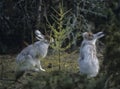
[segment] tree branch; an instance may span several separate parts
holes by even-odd
[[[107,16],[100,13],[95,12],[93,11],[87,10],[83,8],[80,8],[81,12],[88,13],[89,13],[93,15],[105,18],[107,18]]]

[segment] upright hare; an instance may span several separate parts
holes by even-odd
[[[35,31],[36,37],[39,41],[36,42],[23,49],[18,55],[16,59],[17,66],[16,73],[16,77],[20,77],[18,76],[24,73],[22,72],[25,72],[27,70],[38,71],[43,70],[41,71],[45,71],[42,67],[40,63],[40,59],[45,57],[47,54],[49,45],[54,41],[52,37],[51,39],[50,36],[46,36],[42,34],[39,30],[37,30]]]
[[[95,34],[93,34],[89,32],[85,32],[81,35],[83,36],[83,40],[80,48],[80,57],[78,61],[79,62],[80,72],[83,74],[85,74],[89,77],[94,77],[98,74],[99,70],[99,63],[98,59],[96,55],[96,44],[95,44],[98,39],[104,36],[103,32],[99,32]]]

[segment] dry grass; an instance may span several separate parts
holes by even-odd
[[[44,59],[41,60],[41,63],[44,69],[46,69],[46,72],[39,71],[41,72],[38,73],[34,72],[30,72],[30,75],[33,75],[31,76],[28,75],[27,77],[27,72],[19,81],[23,83],[23,84],[19,84],[21,85],[21,88],[24,84],[28,83],[29,78],[30,78],[32,82],[32,78],[33,79],[40,76],[41,77],[43,77],[45,74],[46,76],[47,77],[53,73],[61,71],[62,74],[62,72],[65,73],[63,72],[75,73],[79,71],[77,60],[78,58],[78,54],[74,53],[71,54],[66,53],[62,54],[61,59],[61,64],[60,62],[61,68],[61,70],[59,70],[58,64],[59,66],[58,57],[57,55],[51,55],[51,56],[49,55]],[[1,55],[0,58],[1,65],[0,66],[0,89],[2,88],[4,89],[9,87],[7,86],[11,86],[11,85],[13,86],[14,81],[11,81],[15,79],[15,71],[16,65],[15,61],[16,55]],[[20,87],[18,82],[15,86],[14,84],[14,87],[18,87],[19,85],[19,88],[15,88],[18,89],[20,89]],[[37,80],[37,81],[41,82],[38,80]]]
[[[106,70],[100,70],[100,72],[97,77],[89,79],[85,78],[87,77],[79,74],[79,69],[77,61],[78,57],[78,53],[75,52],[70,54],[66,53],[62,54],[61,59],[61,64],[60,62],[61,68],[61,70],[59,70],[58,64],[59,66],[58,60],[58,56],[56,55],[49,55],[44,59],[41,60],[42,65],[45,70],[46,68],[46,72],[41,72],[43,71],[37,72],[26,72],[19,80],[19,82],[14,83],[15,75],[15,70],[16,66],[15,59],[16,55],[1,55],[0,58],[0,89],[119,89],[119,84],[115,82],[120,80],[118,78],[119,76],[118,75],[114,76],[106,76],[105,71]],[[112,88],[109,87],[113,86],[112,87]],[[102,68],[102,65],[101,66]]]

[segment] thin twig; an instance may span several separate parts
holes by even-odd
[[[13,79],[1,78],[0,81],[15,81],[15,79]]]
[[[108,83],[113,76],[113,74],[111,74],[106,81],[103,89],[109,89],[107,88],[108,86],[107,87],[108,84]]]
[[[82,8],[79,9],[83,12],[84,12],[92,14],[98,16],[102,17],[107,18],[107,16],[100,13],[95,12]]]

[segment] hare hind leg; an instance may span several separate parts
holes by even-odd
[[[37,67],[42,71],[46,71],[46,70],[42,68],[39,58],[37,61]]]
[[[28,55],[29,58],[28,63],[29,69],[27,70],[36,71],[34,72],[39,72],[40,71],[39,68],[35,67],[37,66],[37,62],[30,56],[32,55]]]

